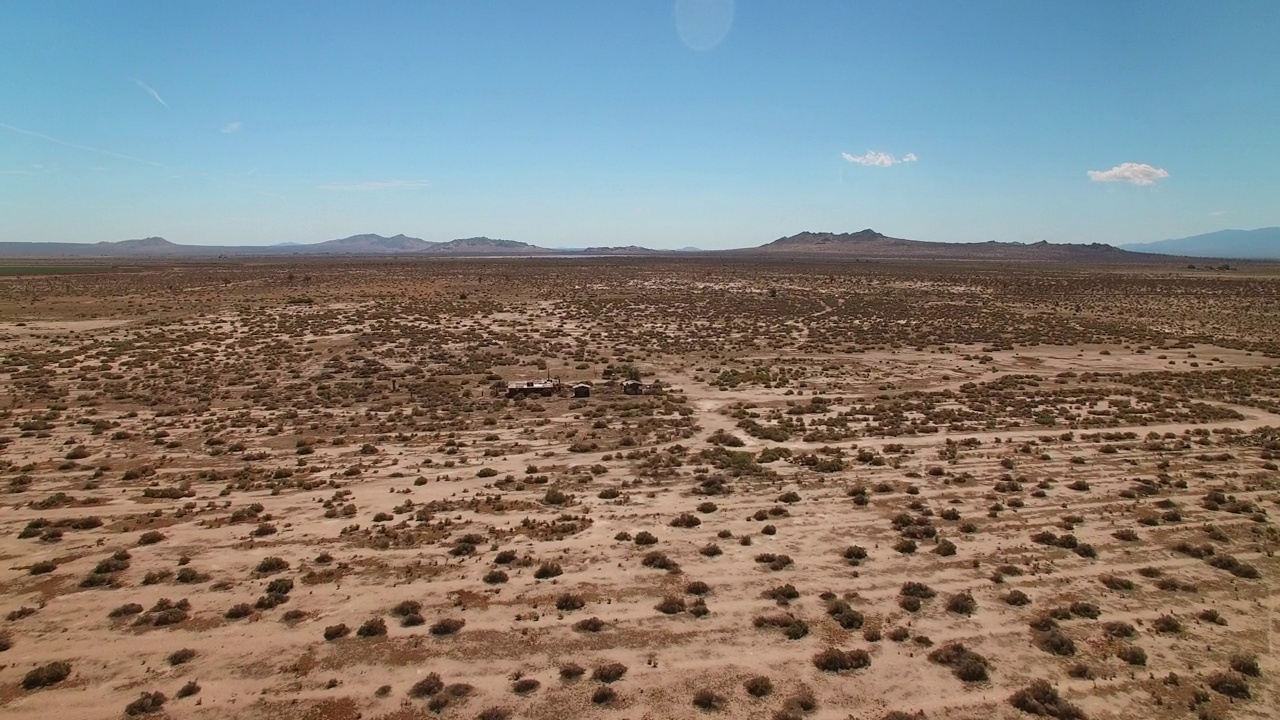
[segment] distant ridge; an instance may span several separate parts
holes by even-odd
[[[1257,259],[1280,260],[1280,227],[1265,227],[1252,230],[1229,229],[1187,237],[1140,244],[1128,244],[1121,247],[1132,252],[1169,254],[1218,259]]]
[[[870,229],[849,233],[803,232],[751,248],[711,251],[683,247],[680,251],[656,250],[639,246],[599,246],[577,249],[552,249],[512,240],[476,237],[434,242],[399,234],[389,237],[373,234],[362,234],[310,244],[281,244],[266,246],[214,246],[180,245],[159,237],[95,243],[44,243],[0,242],[0,258],[170,258],[334,256],[401,257],[532,257],[552,255],[565,256],[665,256],[689,251],[708,257],[779,258],[850,260],[969,260],[980,261],[1106,263],[1152,263],[1171,257],[1121,249],[1103,244],[1051,244],[1043,241],[1029,244],[1008,242],[944,243],[895,238]]]
[[[335,251],[347,253],[385,253],[420,252],[428,250],[440,244],[399,234],[392,237],[385,237],[374,234],[363,234],[327,241],[313,245],[294,245],[293,248],[312,248],[318,251]]]
[[[794,256],[817,256],[879,260],[969,260],[1047,262],[1151,262],[1153,256],[1130,252],[1104,244],[1053,244],[1043,241],[1030,244],[991,241],[979,243],[953,243],[918,241],[891,237],[868,228],[854,233],[805,232],[781,238],[760,247],[731,251],[738,255]]]

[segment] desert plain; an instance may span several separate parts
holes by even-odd
[[[1276,718],[1280,469],[1280,268],[999,264],[634,258],[592,259],[282,259],[10,264],[0,278],[0,712],[9,719],[138,717],[345,720],[444,718],[729,718],[903,720],[910,718]],[[507,382],[559,378],[555,394],[507,393]]]

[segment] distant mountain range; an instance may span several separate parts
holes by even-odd
[[[1122,249],[1142,253],[1155,253],[1210,258],[1233,259],[1257,259],[1280,260],[1280,227],[1266,227],[1253,230],[1225,230],[1188,237],[1148,243],[1122,245]]]
[[[1044,262],[1088,262],[1101,263],[1151,261],[1151,257],[1125,251],[1105,244],[1051,244],[1043,241],[1032,244],[1006,242],[958,243],[929,242],[889,237],[871,229],[866,229],[858,232],[841,234],[804,232],[792,236],[780,238],[763,246],[742,250],[728,251],[736,254],[781,256],[792,255],[813,255],[851,257],[882,260],[903,259],[1017,261]]]
[[[553,249],[516,241],[478,237],[436,242],[400,235],[388,237],[365,234],[310,244],[285,243],[268,246],[207,246],[175,244],[161,237],[98,243],[44,243],[0,242],[0,258],[205,258],[249,256],[537,257],[542,256],[657,256],[697,253],[704,256],[753,257],[776,259],[933,260],[1096,263],[1148,263],[1177,254],[1180,258],[1207,257],[1212,249],[1215,257],[1278,257],[1261,253],[1258,248],[1275,247],[1280,227],[1248,232],[1248,240],[1230,247],[1253,248],[1249,253],[1218,255],[1226,240],[1214,240],[1223,233],[1122,248],[1101,244],[1068,244],[995,242],[969,243],[930,242],[890,237],[871,229],[850,233],[804,232],[751,248],[711,251],[683,248],[679,250],[657,250],[636,246]]]

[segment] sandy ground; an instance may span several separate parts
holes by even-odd
[[[369,718],[1033,717],[1009,699],[1039,679],[1088,718],[1275,717],[1277,544],[1280,377],[1278,278],[1028,271],[1028,277],[924,268],[841,268],[503,261],[366,267],[316,264],[160,268],[143,274],[29,278],[0,287],[0,403],[7,425],[0,440],[0,709],[5,717]],[[552,376],[595,384],[591,397],[504,398],[504,381]],[[972,653],[967,678],[939,652],[956,642]],[[849,651],[853,668],[832,671],[817,660],[827,650]],[[645,395],[624,395],[617,380],[634,371],[648,384]],[[60,661],[70,672],[41,686],[35,671]],[[627,667],[613,683],[594,677],[609,662]]]

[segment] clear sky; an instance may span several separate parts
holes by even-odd
[[[365,232],[439,240],[484,235],[549,246],[622,245],[724,247],[755,245],[804,230],[845,232],[870,227],[895,237],[940,241],[1144,242],[1222,229],[1280,225],[1280,2],[1213,0],[925,0],[872,2],[800,0],[470,1],[175,0],[91,2],[8,0],[0,10],[0,240],[96,242],[159,235],[181,244],[314,242]]]

